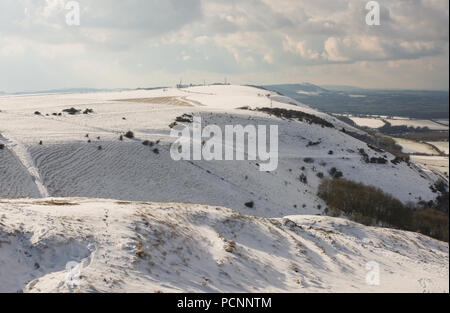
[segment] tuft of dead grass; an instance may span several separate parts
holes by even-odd
[[[61,206],[75,206],[80,204],[64,200],[42,200],[44,201],[40,201],[36,202],[36,204],[41,205]]]
[[[120,99],[114,100],[112,101],[125,102],[143,103],[146,104],[164,104],[168,105],[187,106],[191,107],[194,106],[190,103],[182,100],[177,97],[153,97],[151,98]]]

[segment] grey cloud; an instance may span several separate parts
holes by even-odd
[[[217,74],[258,76],[277,77],[295,68],[311,69],[332,64],[356,64],[360,62],[384,62],[404,60],[427,60],[431,57],[445,63],[448,56],[448,23],[449,17],[447,0],[381,0],[381,26],[370,27],[365,24],[365,0],[311,0],[307,1],[289,0],[126,0],[79,0],[81,7],[81,27],[70,27],[65,24],[65,0],[0,0],[0,69],[15,73],[14,83],[0,78],[0,91],[6,83],[12,89],[24,75],[23,63],[34,70],[28,71],[35,80],[38,72],[42,83],[52,84],[55,80],[45,73],[45,69],[56,70],[70,82],[82,81],[84,75],[77,72],[76,64],[90,64],[96,72],[115,70],[131,77],[136,81],[145,81],[152,71],[166,72],[168,76],[187,71]],[[90,69],[87,65],[84,69],[89,74]]]

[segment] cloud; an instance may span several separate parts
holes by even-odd
[[[408,77],[411,86],[426,82],[421,71],[425,68],[441,79],[428,84],[428,88],[448,88],[448,72],[436,64],[448,64],[448,37],[449,5],[447,0],[381,1],[381,26],[369,26],[365,24],[365,0],[310,0],[306,1],[288,0],[185,0],[181,1],[173,0],[80,0],[81,23],[80,27],[70,27],[65,22],[67,0],[1,0],[0,5],[0,72],[8,71],[10,77],[0,76],[0,89],[13,90],[57,87],[61,84],[79,86],[109,84],[119,87],[129,84],[173,84],[182,76],[190,75],[194,82],[209,78],[222,80],[224,75],[234,78],[235,82],[251,83],[262,81],[273,83],[309,80],[305,73],[310,73],[315,80],[323,68],[342,72],[334,77],[337,83],[351,75],[359,75],[360,81],[366,81],[365,74],[380,66],[386,66],[382,80],[392,82],[393,87],[399,84],[397,77],[403,77],[402,71],[412,72],[404,63],[418,71]],[[331,82],[323,70],[323,81]],[[56,70],[64,79],[54,76]],[[345,68],[353,68],[351,73]],[[120,77],[111,78],[113,74]]]

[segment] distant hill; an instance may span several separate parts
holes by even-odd
[[[396,90],[364,89],[356,87],[346,86],[319,86],[307,83],[300,84],[288,84],[263,86],[263,88],[279,93],[315,108],[328,113],[363,115],[387,115],[427,119],[448,119],[449,113],[449,91]]]
[[[327,93],[330,91],[326,89],[316,85],[309,83],[302,83],[300,84],[290,84],[272,85],[262,86],[266,89],[276,91],[285,95],[293,93],[308,94],[316,94]]]
[[[330,91],[340,91],[349,92],[364,91],[365,89],[363,88],[351,86],[339,85],[325,85],[321,86],[321,87],[326,89]]]

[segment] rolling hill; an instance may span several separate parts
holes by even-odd
[[[326,205],[316,194],[323,175],[328,178],[332,169],[341,171],[346,179],[377,187],[404,203],[435,200],[436,194],[431,188],[439,177],[412,164],[396,161],[393,155],[374,148],[348,134],[362,132],[333,117],[289,98],[272,93],[270,98],[266,97],[267,91],[247,86],[218,85],[187,88],[104,92],[0,96],[0,187],[1,259],[5,267],[0,273],[0,284],[4,291],[71,291],[64,282],[67,272],[64,266],[70,261],[84,263],[80,291],[312,291],[448,291],[448,245],[414,233],[363,226],[343,219],[324,216]],[[229,125],[278,125],[278,167],[273,171],[261,171],[262,160],[226,161],[173,161],[169,151],[175,140],[169,133],[175,122],[192,128],[192,122],[182,116],[200,116],[204,125],[216,125],[223,130]],[[367,285],[361,275],[369,261],[380,262],[387,283],[376,287]],[[385,159],[384,164],[367,162],[366,158]],[[129,130],[134,136],[124,136]]]

